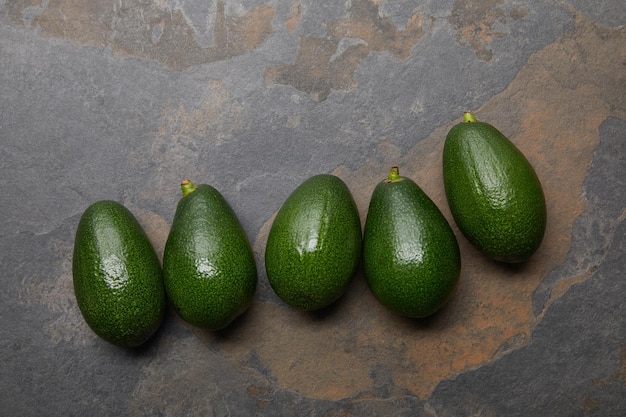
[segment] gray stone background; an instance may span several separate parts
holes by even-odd
[[[625,231],[626,113],[626,6],[622,0],[582,1],[475,0],[465,1],[356,0],[341,2],[302,0],[124,0],[113,2],[54,0],[0,0],[0,269],[0,414],[10,416],[451,416],[626,416]],[[263,267],[264,244],[273,215],[296,185],[316,173],[334,173],[348,183],[364,220],[371,191],[393,164],[421,185],[452,223],[442,191],[440,153],[447,130],[459,120],[466,109],[508,134],[533,163],[544,186],[549,209],[548,230],[540,251],[523,266],[507,267],[486,260],[456,231],[463,257],[462,281],[449,305],[428,320],[406,320],[384,310],[370,294],[360,271],[347,294],[332,307],[317,314],[298,313],[284,305],[270,289]],[[186,178],[216,186],[233,206],[253,244],[259,269],[259,285],[252,308],[224,332],[205,332],[182,322],[171,309],[157,335],[141,348],[127,351],[102,341],[84,323],[74,300],[71,278],[71,256],[76,225],[86,206],[100,199],[115,199],[135,213],[161,255],[180,192],[179,181]]]

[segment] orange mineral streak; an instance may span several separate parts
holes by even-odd
[[[275,13],[274,7],[266,5],[256,6],[240,16],[227,15],[224,0],[215,1],[215,16],[210,28],[213,38],[213,45],[203,46],[197,43],[194,37],[197,29],[192,27],[181,10],[169,6],[164,1],[109,2],[66,0],[50,0],[34,15],[28,11],[43,5],[31,0],[18,0],[10,2],[6,9],[14,22],[39,28],[45,35],[69,40],[79,44],[110,48],[112,52],[118,55],[157,61],[168,69],[179,70],[198,65],[227,59],[254,50],[274,31],[271,22]]]
[[[326,35],[322,37],[304,36],[300,38],[298,51],[293,64],[281,64],[267,69],[265,73],[265,82],[289,85],[301,91],[307,92],[314,101],[325,101],[333,90],[351,90],[357,85],[353,77],[362,59],[374,52],[385,52],[401,59],[407,59],[411,52],[411,48],[424,37],[423,16],[414,14],[407,20],[405,28],[399,31],[390,19],[381,15],[378,4],[369,0],[352,0],[345,16],[328,22]],[[296,1],[292,9],[292,15],[286,24],[287,30],[294,30],[300,18],[301,6]]]
[[[301,3],[297,0],[292,3],[289,19],[285,22],[285,28],[292,32],[296,30],[299,22],[302,16],[302,7]]]

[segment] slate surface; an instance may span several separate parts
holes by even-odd
[[[621,416],[626,414],[626,344],[624,269],[626,94],[626,8],[622,0],[542,2],[499,0],[410,1],[356,0],[345,2],[290,0],[69,2],[61,1],[6,0],[0,3],[0,238],[0,362],[1,415],[257,416]],[[316,314],[301,314],[285,306],[270,289],[263,267],[264,246],[272,218],[288,194],[303,180],[316,173],[331,172],[347,181],[364,220],[371,191],[393,164],[417,181],[451,220],[442,189],[440,154],[445,134],[467,109],[498,127],[528,155],[544,185],[549,211],[547,235],[538,253],[523,266],[507,267],[486,260],[456,231],[464,260],[461,283],[450,303],[434,317],[417,321],[397,317],[376,303],[359,272],[347,294],[332,307]],[[236,211],[254,247],[259,269],[259,286],[252,308],[226,331],[211,333],[192,328],[170,311],[155,338],[137,350],[124,350],[98,339],[84,323],[74,300],[71,278],[71,256],[75,229],[82,211],[95,200],[115,198],[134,212],[161,254],[180,193],[179,182],[186,177],[218,187]]]

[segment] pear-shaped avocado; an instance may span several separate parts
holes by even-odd
[[[446,219],[435,204],[413,180],[400,176],[398,167],[392,167],[387,178],[379,183],[375,188],[370,201],[364,229],[363,256],[364,273],[368,284],[373,294],[383,305],[401,315],[414,318],[421,318],[431,315],[445,305],[456,286],[460,276],[461,264],[460,252],[456,238]]]
[[[466,112],[463,121],[451,128],[446,138],[443,151],[443,176],[447,200],[456,224],[468,240],[483,253],[494,260],[514,263],[526,260],[536,251],[542,242],[546,226],[546,202],[540,181],[529,161],[515,145],[491,124],[477,121],[471,113]]]
[[[121,204],[115,201],[103,200],[90,205],[83,214],[77,227],[73,256],[73,286],[79,308],[86,322],[94,332],[107,341],[125,347],[133,347],[141,345],[156,332],[163,320],[165,311],[165,297],[161,267],[157,256],[144,231],[131,212]]]
[[[329,174],[319,174],[308,179],[295,189],[282,206],[274,219],[268,238],[265,255],[265,264],[269,283],[278,296],[289,305],[297,309],[307,311],[320,309],[329,305],[339,298],[347,289],[356,271],[360,260],[362,237],[361,227],[357,207],[347,186],[340,178]]]
[[[172,226],[165,247],[163,261],[163,269],[166,292],[175,309],[184,320],[196,326],[211,330],[218,330],[227,326],[250,306],[257,285],[257,272],[253,252],[247,236],[233,210],[220,193],[212,186],[205,184],[195,185],[187,179],[180,184],[184,194],[177,206]]]

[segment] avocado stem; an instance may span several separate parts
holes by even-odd
[[[397,166],[393,166],[390,170],[386,181],[389,182],[395,182],[399,180],[400,180],[399,168]]]
[[[184,179],[181,183],[181,188],[183,196],[184,197],[190,194],[196,190],[196,188],[194,184],[188,179]]]
[[[477,122],[477,120],[475,116],[469,111],[465,111],[464,114],[463,119],[464,119],[463,121],[467,123],[476,122]]]

